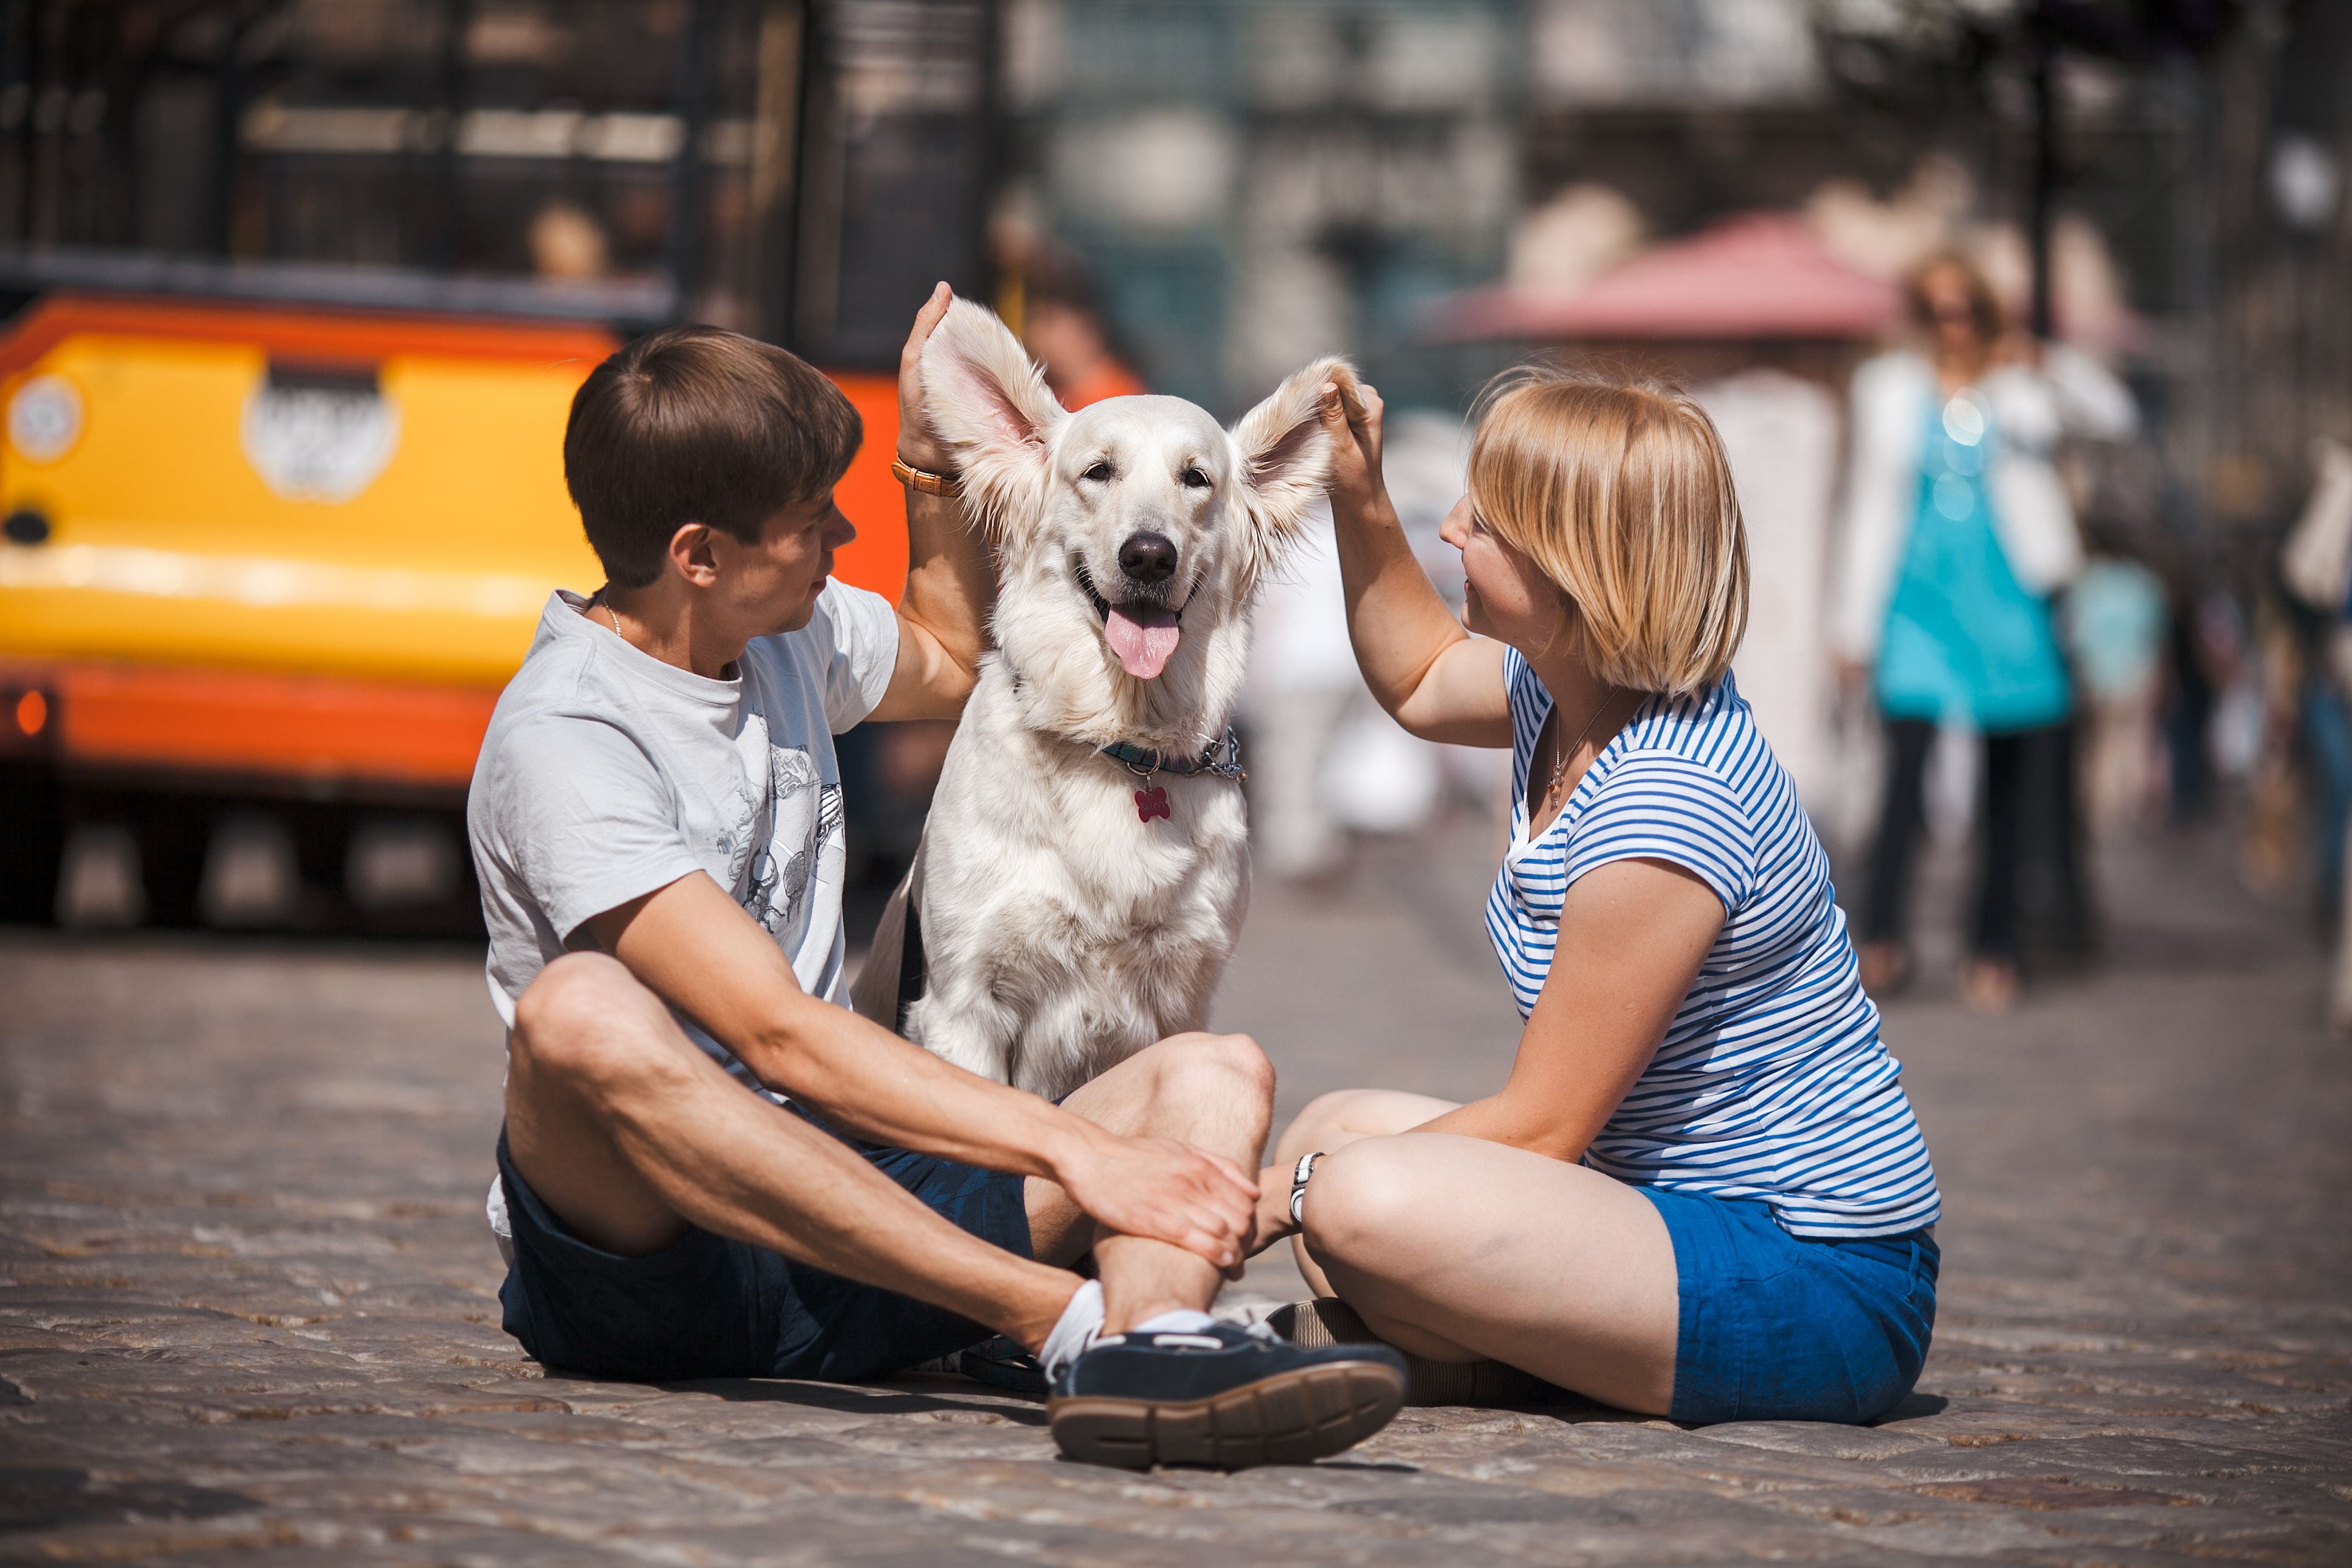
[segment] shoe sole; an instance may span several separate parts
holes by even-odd
[[[1461,1363],[1438,1362],[1400,1351],[1407,1365],[1408,1389],[1403,1404],[1414,1407],[1445,1406],[1487,1408],[1554,1405],[1586,1403],[1580,1396],[1507,1363],[1487,1360]],[[1381,1343],[1353,1310],[1335,1298],[1322,1298],[1277,1309],[1268,1321],[1286,1342],[1302,1349],[1320,1349],[1337,1344]]]
[[[1079,1395],[1055,1397],[1047,1404],[1052,1434],[1064,1454],[1083,1462],[1137,1469],[1161,1464],[1234,1469],[1265,1464],[1303,1464],[1342,1452],[1385,1426],[1404,1402],[1405,1378],[1382,1362],[1346,1360],[1276,1374],[1204,1400],[1178,1403]]]

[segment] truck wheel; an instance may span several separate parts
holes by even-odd
[[[56,924],[67,826],[63,792],[53,772],[45,766],[17,763],[0,768],[0,923],[47,926]]]
[[[149,796],[138,804],[135,826],[148,926],[166,930],[192,930],[203,925],[201,896],[205,868],[218,813],[214,802],[199,798],[164,795]]]
[[[304,802],[282,807],[278,815],[291,842],[299,882],[298,921],[307,930],[342,935],[357,930],[360,922],[347,888],[351,846],[357,820],[350,806],[333,802]]]

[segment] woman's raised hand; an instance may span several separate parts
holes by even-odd
[[[1341,370],[1319,390],[1318,411],[1333,447],[1328,487],[1336,520],[1346,522],[1385,498],[1381,462],[1383,405],[1375,389]]]
[[[1383,408],[1377,392],[1341,368],[1319,388],[1318,411],[1331,447],[1329,490],[1351,644],[1368,686],[1381,706],[1410,732],[1423,738],[1486,746],[1507,746],[1512,734],[1499,642],[1471,640],[1417,560],[1383,484],[1381,470]],[[1466,672],[1461,664],[1464,647],[1469,649]]]

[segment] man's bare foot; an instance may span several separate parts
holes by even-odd
[[[1983,1015],[2007,1014],[2015,1004],[2021,985],[2015,963],[2008,960],[1979,958],[1969,961],[1961,971],[1958,988],[1960,1003],[1969,1011]]]
[[[1912,977],[1912,960],[1907,947],[1899,942],[1879,941],[1863,943],[1858,954],[1861,981],[1865,992],[1874,998],[1896,994],[1907,986]]]

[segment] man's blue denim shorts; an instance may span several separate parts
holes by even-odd
[[[767,1249],[692,1227],[659,1253],[629,1258],[588,1245],[549,1209],[516,1170],[502,1131],[496,1152],[512,1232],[513,1259],[500,1293],[504,1329],[543,1365],[614,1380],[653,1382],[721,1377],[774,1377],[852,1382],[879,1377],[990,1339],[993,1330],[900,1294],[849,1280]],[[1022,1178],[851,1138],[834,1133],[929,1207],[971,1235],[1025,1259],[1033,1255]],[[795,1104],[789,1108],[822,1129],[824,1122]]]
[[[1796,1238],[1776,1224],[1767,1205],[1638,1186],[1664,1219],[1675,1247],[1680,1299],[1672,1419],[1696,1424],[1748,1420],[1806,1420],[1864,1424],[1886,1414],[1911,1392],[1921,1369],[1932,1334],[1939,1252],[1929,1227],[1894,1237],[1851,1240]]]

